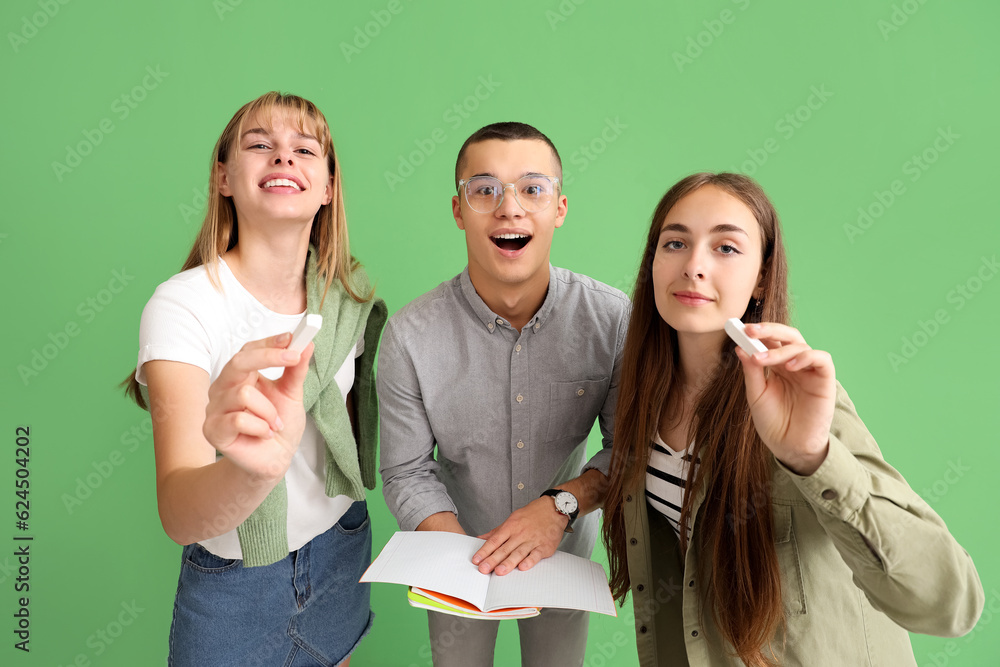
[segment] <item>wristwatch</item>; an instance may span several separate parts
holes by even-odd
[[[554,499],[556,511],[568,517],[569,521],[564,532],[569,533],[573,532],[572,524],[578,515],[579,511],[579,505],[576,497],[570,492],[557,489],[548,489],[542,493],[540,497],[547,496],[552,496]]]

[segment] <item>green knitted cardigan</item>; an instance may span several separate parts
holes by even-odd
[[[306,270],[307,312],[323,315],[323,326],[314,339],[315,348],[304,384],[304,406],[326,443],[326,496],[346,495],[355,500],[365,499],[365,489],[375,488],[377,464],[378,407],[374,376],[374,362],[381,332],[387,317],[385,301],[375,298],[360,304],[348,294],[339,280],[334,280],[323,300],[324,281],[318,275],[315,248],[311,245]],[[245,567],[269,565],[288,555],[287,521],[287,491],[284,478],[237,530]],[[355,441],[344,399],[334,377],[363,332],[364,336],[364,352],[356,361],[356,377],[353,389],[359,439]],[[349,278],[356,294],[368,294],[370,287],[366,273],[359,266]]]

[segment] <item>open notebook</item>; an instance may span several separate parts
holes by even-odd
[[[505,618],[519,617],[514,610],[520,609],[525,615],[534,615],[530,609],[550,607],[582,610],[617,616],[605,573],[598,563],[560,551],[526,571],[515,570],[504,576],[480,573],[470,560],[485,541],[474,537],[445,532],[396,532],[362,577],[361,582],[379,582],[400,584],[415,587],[417,595],[423,598],[419,606],[435,606],[424,602],[429,599],[439,604],[449,596],[468,603],[481,612],[504,610],[507,614],[490,617]]]

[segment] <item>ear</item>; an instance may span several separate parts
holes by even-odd
[[[765,284],[767,276],[767,272],[765,267],[762,267],[759,272],[757,284],[752,294],[753,298],[758,300],[762,300],[764,295]]]
[[[217,180],[217,184],[220,194],[227,197],[232,197],[232,192],[228,180],[228,175],[226,171],[225,164],[221,162],[216,162],[216,170],[215,177]]]
[[[460,196],[452,196],[452,204],[453,216],[459,229],[465,231],[465,224],[462,216]]]
[[[566,195],[560,195],[557,204],[557,215],[554,226],[558,228],[562,226],[568,211],[568,201]]]
[[[324,205],[330,204],[332,202],[334,186],[334,177],[331,175],[326,185],[324,196],[322,203]]]

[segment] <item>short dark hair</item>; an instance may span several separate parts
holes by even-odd
[[[470,145],[490,140],[512,141],[517,140],[541,140],[549,146],[554,156],[560,172],[557,176],[561,177],[562,165],[560,156],[552,141],[543,133],[533,126],[519,122],[498,122],[482,127],[470,136],[463,144],[458,154],[455,171],[455,186],[457,191],[460,174],[467,149]]]

